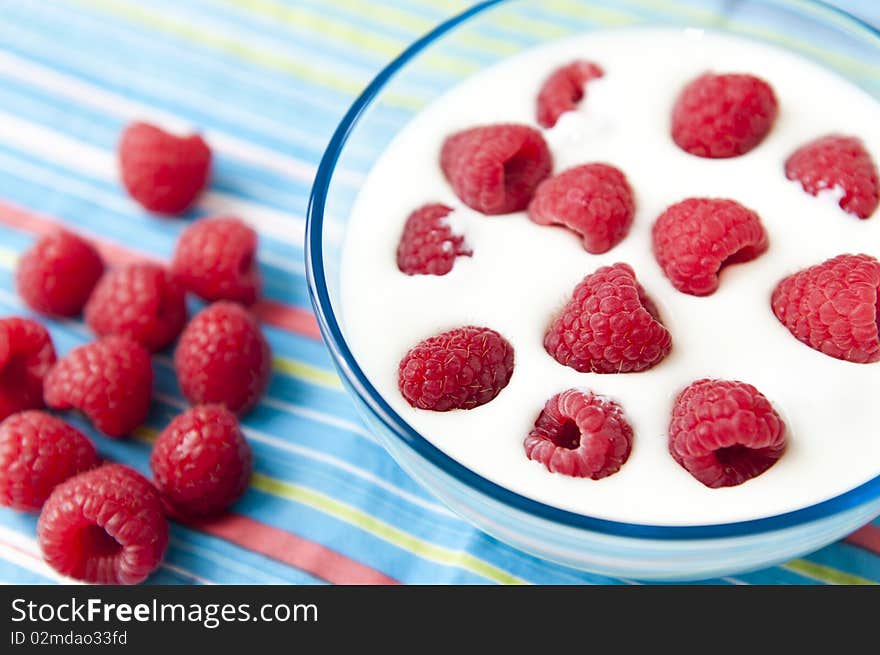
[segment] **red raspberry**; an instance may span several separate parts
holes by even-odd
[[[249,484],[252,468],[251,448],[243,436],[235,416],[221,405],[206,405],[193,408],[175,418],[160,435],[153,448],[150,464],[155,482],[171,515],[185,519],[213,515],[221,512],[241,497]]]
[[[710,158],[728,158],[744,154],[756,147],[766,136],[774,124],[778,111],[778,103],[772,88],[767,82],[751,75],[705,73],[688,84],[679,95],[672,112],[672,137],[677,145],[690,154]]]
[[[585,86],[588,81],[601,77],[605,74],[601,67],[591,62],[584,60],[577,60],[555,70],[544,82],[537,98],[537,121],[542,127],[551,128],[555,125],[562,114],[575,109],[585,96]]]
[[[880,362],[880,263],[873,256],[844,254],[786,277],[776,287],[772,295],[771,304],[774,313],[781,323],[800,341],[829,356],[856,363]]]
[[[662,213],[653,226],[653,246],[656,259],[673,286],[681,292],[697,296],[713,294],[719,286],[719,273],[726,265],[750,261],[767,250],[768,238],[757,213],[732,200],[705,198],[690,198],[671,206]]]
[[[110,336],[74,349],[50,370],[45,381],[45,401],[50,407],[61,410],[76,409],[84,413],[97,429],[108,436],[117,437],[129,434],[145,420],[150,408],[153,376],[149,352],[135,342],[125,337]]]
[[[258,240],[257,233],[239,219],[231,217],[215,217],[197,220],[184,231],[179,238],[171,267],[175,276],[186,289],[207,301],[228,300],[249,305],[254,303],[261,294],[262,282],[256,259]]]
[[[86,582],[105,584],[136,584],[142,582],[160,565],[168,543],[168,526],[158,492],[142,475],[130,468],[119,464],[108,464],[78,475],[57,486],[43,507],[37,526],[38,539],[47,563],[60,573]]]
[[[78,236],[68,231],[59,230],[42,237],[20,259],[17,271],[17,285],[19,293],[28,306],[38,312],[49,315],[71,317],[80,313],[88,298],[104,271],[104,265],[100,256],[90,244]]]
[[[870,217],[880,202],[880,182],[876,165],[859,138],[836,135],[829,135],[814,140],[802,146],[789,156],[785,163],[785,172],[788,179],[799,181],[805,191],[813,195],[826,190],[836,190],[840,193],[839,206],[846,211],[863,219]]]
[[[183,332],[175,352],[174,363],[182,391],[192,405],[219,403],[224,405],[231,411],[241,415],[252,409],[257,403],[267,387],[271,373],[272,362],[271,351],[256,319],[240,305],[221,301],[207,307],[194,318]]]
[[[514,350],[508,341],[494,330],[483,327],[466,326],[454,329],[426,339],[410,349],[400,362],[398,373],[398,385],[403,397],[415,408],[446,412],[453,409],[472,409],[493,400],[509,382],[514,366]]]
[[[575,287],[572,298],[552,324],[545,337],[544,346],[548,353],[560,363],[581,372],[610,373],[625,373],[641,371],[653,367],[667,355],[671,348],[671,335],[660,322],[656,309],[639,284],[631,267],[623,262],[606,266],[587,276]]]
[[[0,504],[19,511],[38,512],[56,485],[79,473],[93,468],[99,464],[99,458],[93,445],[88,438],[71,426],[47,413],[39,411],[27,411],[9,417],[0,426]]]
[[[118,335],[128,337],[152,351],[162,350],[177,338],[184,326],[187,316],[185,292],[166,269],[156,264],[141,263],[114,270],[105,275],[95,289],[85,308],[86,322],[98,336]]]
[[[56,355],[50,335],[43,326],[29,319],[14,317],[0,319],[0,420],[20,411],[43,408],[43,382],[47,373],[56,360]]]
[[[633,438],[633,431],[618,404],[589,392],[572,389],[555,395],[549,399],[524,443],[527,458],[543,463],[549,471],[569,476],[599,479],[616,473],[629,457]]]
[[[608,251],[625,237],[633,221],[635,205],[632,191],[624,174],[618,169],[607,164],[595,163],[575,167],[542,182],[538,187],[528,209],[529,219],[540,225],[563,225],[581,236],[584,249],[593,254],[600,254]]]
[[[429,204],[416,209],[407,219],[397,250],[397,263],[399,270],[409,275],[421,274],[444,275],[451,271],[457,256],[472,256],[472,251],[467,247],[463,236],[455,234],[444,218],[454,210],[442,204]]]
[[[444,141],[440,159],[442,171],[458,196],[466,205],[485,214],[503,214],[525,210],[538,184],[552,172],[552,156],[546,143],[538,130],[524,125],[498,124],[472,128],[452,135]]]
[[[208,182],[212,155],[207,143],[198,134],[182,137],[171,134],[155,126],[137,121],[129,125],[122,134],[118,151],[122,181],[131,197],[149,211],[167,214],[180,214],[193,204]]]
[[[742,382],[703,379],[693,383],[680,393],[676,399],[669,428],[669,450],[674,459],[704,485],[714,488],[738,485],[763,473],[781,457],[786,447],[785,425],[767,399],[753,386]]]

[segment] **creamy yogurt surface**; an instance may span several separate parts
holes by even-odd
[[[358,196],[348,227],[341,266],[341,322],[346,339],[365,374],[400,416],[434,445],[475,472],[515,492],[559,508],[611,520],[660,525],[695,525],[747,520],[801,508],[834,497],[880,474],[880,364],[856,364],[832,359],[797,341],[774,317],[769,303],[773,288],[784,276],[842,253],[865,253],[880,258],[880,211],[862,221],[838,208],[836,190],[814,198],[784,176],[783,161],[797,146],[833,131],[860,137],[876,162],[880,154],[880,104],[857,86],[806,59],[774,47],[728,35],[666,28],[610,30],[559,41],[515,56],[468,79],[422,111],[403,129],[374,167]],[[535,126],[535,99],[542,82],[554,69],[579,57],[601,64],[606,76],[588,83],[585,100],[544,134],[554,156],[554,174],[581,163],[606,162],[622,169],[636,194],[636,215],[629,236],[604,255],[584,252],[579,237],[563,228],[534,225],[524,213],[488,217],[465,207],[445,180],[439,166],[440,144],[452,132],[482,124],[518,122]],[[704,377],[739,380],[756,385],[786,421],[789,444],[785,456],[765,473],[735,488],[708,489],[696,480],[667,454],[667,429],[675,395],[691,382]],[[629,262],[671,334],[674,348],[666,359],[649,371],[619,375],[580,373],[558,363],[542,348],[545,331],[585,275],[614,262]],[[651,225],[667,206],[691,196],[729,197],[758,212],[769,235],[769,250],[756,260],[723,269],[719,291],[700,299],[675,291],[654,259],[651,247]],[[470,324],[494,328],[515,348],[515,368],[509,385],[490,403],[472,410],[436,412],[413,409],[397,390],[397,366],[408,349],[424,338],[452,328]],[[745,156],[720,161],[696,157],[679,150],[669,135],[670,112],[677,95],[686,83],[704,71],[751,73],[772,84],[780,105],[779,118],[765,141]],[[524,455],[523,441],[549,397],[568,388],[588,389],[619,402],[634,430],[632,454],[618,473],[597,481],[554,474]],[[456,208],[449,220],[474,251],[444,276],[405,276],[396,266],[396,249],[407,215],[418,206],[435,201]]]

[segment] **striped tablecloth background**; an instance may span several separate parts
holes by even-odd
[[[168,258],[184,221],[150,218],[129,200],[117,182],[114,149],[120,128],[135,117],[177,128],[199,126],[217,154],[214,183],[192,215],[223,212],[241,215],[260,230],[267,299],[258,308],[276,356],[274,377],[265,401],[244,423],[255,452],[256,470],[251,488],[230,516],[192,528],[174,524],[166,561],[149,582],[166,584],[257,583],[632,583],[558,567],[500,544],[450,513],[408,477],[362,427],[342,389],[322,345],[308,301],[302,261],[304,217],[311,181],[326,142],[355,95],[385,63],[431,26],[469,5],[465,0],[186,0],[0,0],[0,315],[27,313],[14,292],[13,272],[17,257],[40,234],[62,222],[97,240],[110,262]],[[785,565],[713,582],[739,584],[880,583],[880,521],[847,539]],[[94,436],[101,453],[146,472],[152,437],[183,407],[167,353],[156,358],[157,394],[149,423],[127,442],[99,437],[79,420],[77,424]],[[35,539],[35,518],[0,508],[0,583],[55,583],[63,580],[42,562]],[[79,320],[49,324],[61,354],[90,337]],[[525,21],[508,25],[476,49],[527,37],[530,30],[552,31],[554,24]],[[837,3],[880,25],[880,4],[868,0],[841,0]],[[593,1],[598,22],[614,16],[614,0]],[[630,4],[656,4],[658,0],[625,0]]]

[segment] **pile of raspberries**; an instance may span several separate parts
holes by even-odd
[[[635,197],[624,172],[607,163],[588,162],[553,175],[553,157],[540,130],[522,123],[475,126],[446,137],[439,154],[439,165],[461,204],[488,216],[524,211],[535,224],[561,226],[577,235],[587,253],[601,254],[611,250],[628,235],[635,213]],[[785,425],[768,400],[753,386],[741,381],[700,379],[681,390],[673,404],[668,432],[670,455],[699,482],[711,488],[738,485],[762,473],[781,457],[786,447]],[[544,337],[544,348],[558,363],[581,372],[605,374],[637,373],[658,365],[672,350],[672,337],[630,265],[621,262],[589,273],[575,288],[569,301],[551,321]],[[826,355],[855,363],[880,362],[880,262],[868,255],[844,254],[782,279],[769,300],[775,316],[800,341]],[[707,297],[718,289],[723,268],[759,258],[770,246],[759,214],[732,199],[691,197],[669,206],[654,222],[652,236],[654,257],[673,287],[684,294]],[[487,327],[469,325],[428,337],[409,350],[399,364],[398,385],[403,397],[415,408],[434,411],[469,410],[491,401],[506,387],[514,371],[514,348],[500,333]],[[743,156],[759,146],[773,129],[778,113],[778,99],[769,83],[752,75],[704,73],[683,87],[670,113],[670,139],[688,156],[717,159]],[[559,474],[597,479],[614,474],[627,461],[634,433],[618,403],[589,391],[569,389],[550,397],[524,441],[525,455]],[[842,210],[860,219],[868,219],[880,203],[877,167],[859,138],[835,134],[816,137],[791,153],[780,172],[811,194],[834,193]],[[447,219],[455,208],[431,203],[414,210],[406,221],[397,251],[398,268],[407,275],[444,275],[452,272],[457,258],[477,256],[461,234],[456,234]],[[590,82],[607,74],[598,64],[580,59],[556,70],[544,81],[536,100],[536,123],[546,130],[584,101]]]
[[[20,297],[35,312],[58,320],[82,315],[96,338],[58,358],[49,332],[40,323],[25,317],[0,318],[0,504],[25,512],[40,512],[36,533],[46,561],[61,574],[94,583],[129,584],[141,582],[160,565],[168,542],[168,517],[187,522],[214,516],[226,510],[249,487],[253,455],[237,419],[255,407],[268,385],[272,366],[271,349],[249,307],[261,296],[261,279],[256,260],[257,234],[234,216],[194,220],[181,234],[170,266],[137,260],[107,271],[99,248],[81,236],[62,229],[44,235],[21,257],[16,275]],[[191,207],[210,180],[211,150],[200,136],[179,137],[143,122],[127,126],[118,145],[121,178],[130,195],[148,211],[169,215],[179,214]],[[113,439],[135,434],[150,412],[153,389],[152,354],[169,348],[175,341],[174,368],[180,388],[192,407],[172,420],[155,441],[150,460],[152,482],[130,467],[102,460],[89,437],[48,410],[80,412],[97,431]],[[188,292],[206,303],[190,321],[187,303]]]

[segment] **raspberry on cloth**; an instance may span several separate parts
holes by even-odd
[[[98,468],[79,474],[56,487],[43,507],[37,526],[38,540],[47,563],[60,573],[86,582],[104,584],[136,584],[145,580],[160,565],[168,543],[168,524],[158,492],[149,481],[132,468],[118,464],[106,464]]]
[[[768,247],[768,237],[758,214],[733,200],[712,198],[690,198],[668,207],[656,221],[652,230],[654,255],[665,274],[675,288],[682,292],[697,296],[711,295],[719,286],[719,273],[728,265],[750,261],[764,253]]]
[[[234,413],[242,415],[253,409],[267,388],[271,376],[272,356],[270,348],[255,317],[239,304],[222,301],[208,306],[193,318],[182,334],[174,354],[174,365],[182,392],[192,405],[221,403]]]
[[[252,473],[252,453],[234,414],[221,405],[204,405],[192,408],[172,420],[155,442],[150,459],[150,465],[155,483],[171,516],[187,519],[217,515],[240,498],[247,488]]]
[[[569,389],[550,398],[524,442],[525,451],[528,458],[544,464],[549,471],[573,477],[587,477],[597,480],[616,473],[629,457],[633,439],[633,431],[618,404],[588,391]]]
[[[681,392],[676,399],[669,428],[669,450],[673,458],[701,483],[711,488],[735,486],[759,475],[772,466],[783,454],[786,447],[786,433],[785,424],[766,398],[752,385],[737,381],[701,379],[693,383]]]
[[[32,410],[19,413],[8,418],[0,425],[0,504],[21,511],[37,513],[56,485],[77,474],[96,467],[100,461],[94,446],[88,438],[75,428],[46,412]]]
[[[220,216],[199,219],[186,228],[178,239],[171,266],[175,278],[188,290],[208,302],[227,300],[252,305],[260,296],[262,289],[262,281],[256,257],[259,235],[239,218]]]
[[[844,254],[786,277],[774,289],[771,300],[772,309],[776,317],[799,341],[829,356],[855,363],[870,363],[880,361],[880,261],[869,255]]]
[[[118,147],[118,155],[122,181],[130,196],[148,211],[171,215],[183,213],[194,203],[209,181],[212,153],[204,139],[200,135],[178,136],[145,122],[135,122],[126,127],[121,136]]]
[[[655,366],[668,354],[672,346],[671,335],[660,321],[655,307],[638,282],[632,268],[623,262],[603,267],[585,277],[575,288],[571,299],[552,323],[544,338],[544,349],[559,363],[579,371],[609,374],[638,372]]]
[[[804,190],[814,196],[822,192],[839,194],[839,206],[845,211],[862,219],[870,218],[880,203],[880,181],[876,165],[861,140],[855,137],[832,134],[815,139],[799,147],[785,161],[785,172],[787,179],[799,181]]]
[[[99,254],[90,243],[70,231],[58,229],[42,237],[27,251],[22,255],[17,268],[16,277],[18,292],[27,305],[39,313],[52,316],[73,317],[81,312],[95,286],[104,272],[104,264]]]
[[[602,254],[618,244],[627,234],[633,222],[635,207],[633,192],[624,174],[617,168],[608,164],[595,163],[577,166],[545,180],[539,185],[528,208],[528,217],[538,225],[561,225],[580,235],[585,250],[593,254]]]
[[[452,270],[457,257],[472,255],[472,250],[467,245],[463,236],[454,233],[446,218],[453,210],[449,207],[441,204],[427,204],[412,212],[407,219],[399,243],[396,256],[399,270],[408,275],[445,275]]]
[[[45,376],[56,360],[56,353],[49,333],[42,325],[30,319],[17,317],[0,318],[0,421],[19,411],[44,408],[43,389]]]
[[[585,87],[590,80],[601,78],[604,74],[603,69],[595,63],[585,60],[575,60],[557,69],[543,82],[536,101],[536,117],[539,124],[545,128],[553,128],[562,114],[574,110],[584,99],[586,92]]]
[[[532,127],[516,124],[495,124],[467,129],[447,137],[443,144],[440,156],[440,164],[443,172],[456,194],[463,203],[475,210],[489,215],[506,214],[526,209],[538,184],[551,173],[553,164],[551,153],[541,133]]]
[[[486,327],[464,326],[427,338],[410,349],[402,359],[398,368],[398,386],[405,399],[415,408],[437,411],[447,411],[455,409],[472,409],[490,402],[507,386],[514,370],[514,350],[510,343],[497,332]]]
[[[171,344],[181,332],[187,319],[185,291],[164,267],[150,263],[138,263],[108,272],[97,285],[85,307],[85,318],[90,328],[99,336],[117,335],[132,339],[151,351],[159,351]]]
[[[778,112],[778,101],[771,86],[764,80],[748,74],[723,74],[705,73],[689,83],[680,93],[673,108],[671,122],[671,137],[681,149],[693,155],[709,158],[728,158],[742,155],[750,151],[762,142],[774,125]]]
[[[53,409],[64,410],[76,409],[83,413],[99,431],[110,437],[120,437],[128,435],[145,420],[149,412],[152,396],[153,372],[149,352],[136,342],[121,336],[108,336],[74,349],[55,364],[46,377],[44,390],[46,404]]]

